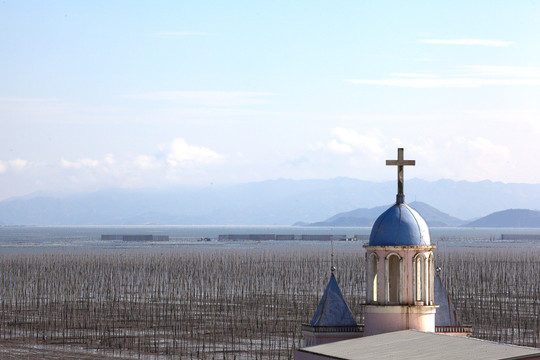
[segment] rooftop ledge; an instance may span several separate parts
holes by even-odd
[[[372,246],[368,244],[363,245],[363,247],[367,250],[408,250],[406,249],[415,250],[425,250],[427,251],[432,250],[436,248],[436,245],[401,245],[395,246],[397,245],[389,246]]]
[[[438,333],[464,333],[471,334],[472,332],[472,325],[460,325],[452,326],[436,325],[435,328],[435,332]]]
[[[316,333],[330,333],[353,332],[364,332],[364,325],[338,326],[313,326],[306,324],[302,324],[302,331],[308,331]]]

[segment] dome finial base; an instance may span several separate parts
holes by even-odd
[[[396,202],[397,204],[401,204],[405,203],[405,195],[403,194],[397,194],[396,197]]]

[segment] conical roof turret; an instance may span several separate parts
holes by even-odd
[[[332,271],[331,277],[323,294],[316,310],[310,324],[312,326],[356,326],[357,324],[352,313],[345,300],[333,273]]]

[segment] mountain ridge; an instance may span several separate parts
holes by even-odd
[[[372,208],[395,201],[396,181],[374,182],[349,178],[334,178],[325,180],[299,180],[281,179],[232,185],[186,186],[164,189],[104,189],[92,192],[69,194],[32,194],[0,201],[0,225],[140,225],[144,224],[173,225],[286,225],[298,222],[311,223],[360,208]],[[505,184],[488,181],[472,182],[445,180],[429,181],[418,179],[410,179],[405,184],[406,199],[425,203],[455,218],[468,220],[485,216],[494,212],[512,208],[534,209],[540,201],[540,184]]]
[[[462,227],[489,227],[512,228],[540,228],[540,211],[525,209],[508,209],[501,211],[495,212],[486,216],[471,222],[463,224]]]
[[[372,226],[376,219],[387,209],[392,205],[386,205],[367,209],[363,208],[356,209],[351,211],[337,214],[323,221],[308,224],[308,226]],[[431,227],[452,227],[459,226],[465,223],[466,221],[453,217],[425,203],[417,201],[407,204],[417,211],[427,223]]]

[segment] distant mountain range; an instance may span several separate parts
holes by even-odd
[[[442,212],[427,204],[420,202],[414,202],[407,204],[417,211],[424,219],[430,227],[497,227],[520,228],[540,228],[540,211],[521,209],[510,209],[494,213],[476,220],[469,222],[456,218]],[[296,223],[296,225],[313,226],[329,226],[338,227],[342,226],[359,227],[371,227],[377,219],[390,205],[366,209],[358,209],[347,212],[337,214],[323,221],[311,223]]]
[[[154,189],[109,189],[88,193],[64,194],[34,194],[0,201],[0,225],[129,225],[152,224],[191,225],[288,225],[298,222],[311,223],[326,219],[341,224],[362,224],[354,226],[367,226],[395,200],[396,181],[372,182],[347,178],[336,178],[327,180],[274,180],[225,186],[185,187],[158,190]],[[487,181],[473,182],[442,180],[432,182],[412,178],[405,183],[406,200],[421,213],[432,226],[457,226],[490,214],[508,209],[536,209],[540,201],[540,184],[506,184]]]
[[[372,226],[378,216],[392,205],[388,205],[386,206],[381,206],[368,209],[358,209],[347,212],[337,214],[323,221],[302,225],[315,226],[358,226],[363,227],[368,226]],[[415,201],[409,204],[407,204],[417,211],[431,227],[454,227],[463,225],[465,221],[451,216],[438,210],[431,206],[422,202]]]

